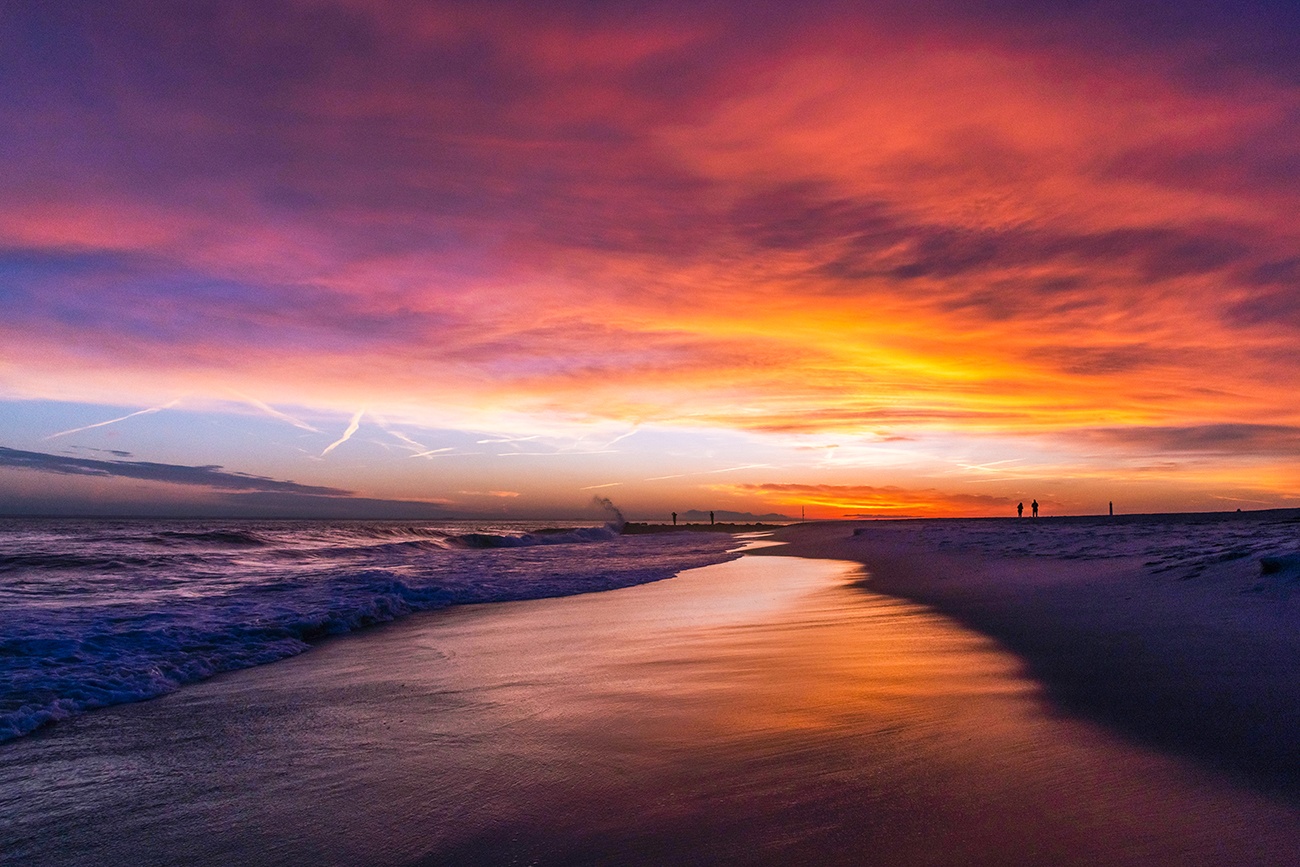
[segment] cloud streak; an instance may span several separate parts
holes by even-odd
[[[300,429],[315,433],[321,433],[318,429],[253,397],[237,392],[232,392],[236,397],[270,416],[286,422]]]
[[[440,456],[450,456],[448,453],[455,451],[454,447],[445,447],[436,449],[428,449],[417,452],[409,456],[411,458],[430,458]]]
[[[359,428],[361,420],[365,412],[364,408],[355,413],[351,419],[347,427],[339,438],[326,447],[321,453],[320,458],[327,455],[339,446],[346,442],[356,433]]]
[[[770,468],[770,464],[748,464],[744,465],[705,470],[689,473],[675,474],[647,478],[643,481],[658,481],[696,476],[718,474],[758,468]]]
[[[175,406],[179,403],[181,399],[176,399],[165,404],[134,412],[127,415],[105,421],[63,431],[49,435],[44,439],[49,440],[73,434],[118,423],[138,416],[154,414]]]
[[[26,451],[0,447],[0,467],[10,468],[65,475],[111,477],[224,490],[336,497],[352,497],[354,492],[333,487],[309,485],[225,470],[218,465],[192,466],[140,461],[106,461]]]

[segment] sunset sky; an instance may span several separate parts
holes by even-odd
[[[708,508],[826,518],[850,515],[1011,515],[1018,500],[1062,514],[1267,508],[1300,505],[1300,12],[1296,3],[1100,2],[690,3],[290,0],[259,2],[15,2],[0,9],[0,513],[597,517],[597,494],[639,519]]]

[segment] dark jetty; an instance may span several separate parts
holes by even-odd
[[[784,525],[776,524],[754,523],[745,524],[720,522],[712,524],[706,523],[658,524],[627,522],[620,531],[624,535],[637,535],[678,532],[702,532],[743,533],[775,530]]]

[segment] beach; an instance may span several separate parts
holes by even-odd
[[[1125,557],[1077,561],[1063,572],[1046,552],[1006,554],[980,524],[894,522],[795,526],[775,534],[787,544],[750,547],[745,556],[652,583],[578,596],[462,606],[422,613],[327,642],[293,658],[215,677],[154,700],[87,713],[0,746],[0,842],[6,863],[43,864],[635,864],[702,863],[961,864],[1292,864],[1300,845],[1300,807],[1279,780],[1141,732],[1122,712],[1102,713],[1109,693],[1078,687],[1029,636],[1053,635],[1057,653],[1097,659],[1100,682],[1131,666],[1155,695],[1248,700],[1265,684],[1245,662],[1265,645],[1284,650],[1283,630],[1265,630],[1261,645],[1218,647],[1208,660],[1185,634],[1219,624],[1203,641],[1245,634],[1261,611],[1289,611],[1288,600],[1266,588],[1191,621],[1193,607],[1222,599],[1249,570],[1243,556],[1231,578],[1207,568],[1198,579],[1135,578]],[[1184,656],[1143,671],[1128,639],[1154,621],[1172,624],[1140,646],[1156,657]],[[1236,678],[1249,685],[1225,695],[1217,687]],[[1238,720],[1269,717],[1251,705]],[[1076,527],[1069,540],[1097,536]]]
[[[1293,510],[1238,514],[1111,517],[1039,520],[889,521],[846,527],[830,524],[790,528],[777,534],[791,542],[781,553],[844,559],[869,564],[868,588],[927,604],[994,638],[1021,657],[1062,709],[1104,722],[1138,740],[1195,758],[1295,800],[1300,798],[1300,683],[1294,664],[1300,657],[1300,596],[1292,598],[1299,576],[1289,556],[1300,550],[1300,518]]]
[[[0,867],[388,867],[812,865],[832,867],[1300,867],[1300,0],[1106,2],[612,2],[19,0],[0,5],[0,832]]]

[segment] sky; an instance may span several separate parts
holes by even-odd
[[[598,496],[646,520],[695,509],[816,517],[1009,515],[1035,498],[1050,515],[1300,507],[1300,8],[1292,2],[571,2],[271,0],[264,2],[7,2],[0,20],[0,513],[599,518]]]

